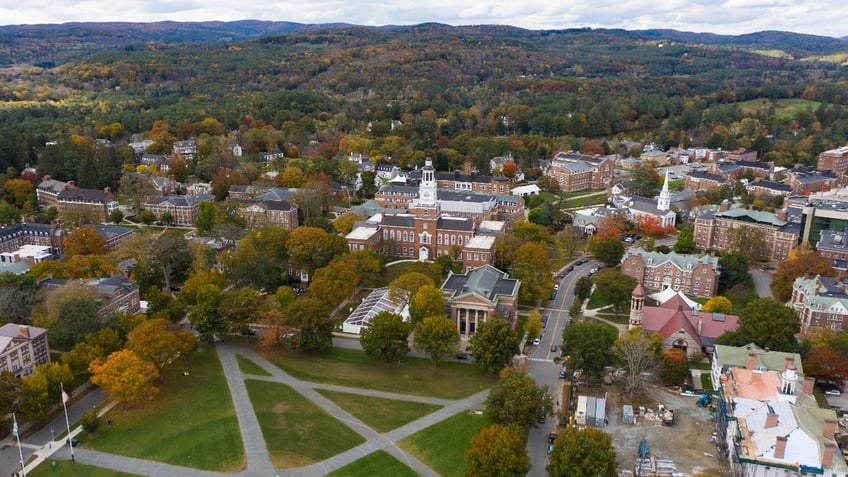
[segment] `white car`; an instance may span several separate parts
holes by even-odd
[[[830,396],[840,396],[841,394],[840,390],[835,388],[832,388],[825,390],[824,394]]]
[[[534,346],[539,346],[541,342],[540,339],[541,338],[535,338],[532,343],[533,343]]]

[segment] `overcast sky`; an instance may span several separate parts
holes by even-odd
[[[654,28],[668,28],[686,31],[737,34],[768,30],[779,30],[839,37],[848,35],[848,23],[845,18],[848,8],[843,0],[488,0],[309,0],[296,2],[285,0],[152,0],[145,1],[105,0],[0,0],[0,25],[105,21],[149,22],[168,20],[179,21],[235,20],[253,19],[310,23],[343,22],[362,25],[407,25],[428,22],[437,22],[451,25],[502,24],[537,30],[582,27],[622,28],[630,30]]]

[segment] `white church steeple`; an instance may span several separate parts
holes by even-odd
[[[657,205],[657,209],[661,211],[668,211],[670,208],[669,176],[668,170],[666,170],[666,173],[663,186],[658,199]]]
[[[427,157],[425,163],[425,165],[422,169],[422,176],[419,188],[419,192],[418,205],[426,207],[431,207],[436,205],[437,193],[437,183],[435,177],[435,170],[432,164],[431,158]]]

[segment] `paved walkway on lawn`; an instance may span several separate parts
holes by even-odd
[[[232,473],[206,471],[148,460],[121,456],[78,447],[75,451],[76,461],[94,466],[154,477],[216,477],[223,476],[254,477],[307,476],[324,475],[379,450],[385,451],[423,476],[438,476],[436,472],[397,446],[395,442],[463,411],[480,407],[488,395],[488,389],[464,399],[450,400],[307,382],[296,379],[270,363],[248,348],[234,343],[220,343],[215,346],[227,380],[245,448],[246,469]],[[332,416],[347,425],[367,440],[363,443],[335,456],[305,467],[278,470],[273,467],[259,424],[245,386],[245,379],[250,379],[282,383],[291,387]],[[375,431],[316,391],[320,389],[384,398],[442,405],[441,409],[384,434]],[[242,373],[235,355],[242,355],[272,375],[259,376]],[[53,458],[70,460],[70,456],[66,449],[55,454]]]

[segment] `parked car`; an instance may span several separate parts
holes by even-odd
[[[837,388],[829,388],[823,392],[825,393],[823,394],[830,396],[839,396],[841,395],[841,391]]]
[[[566,379],[567,377],[567,373],[565,369],[561,369],[559,373],[559,378],[562,379]]]
[[[558,346],[555,344],[554,343],[551,347],[551,352],[557,352],[558,350]]]
[[[586,258],[581,258],[576,261],[575,264],[579,266],[580,265],[584,265],[582,264],[588,263],[589,260]]]
[[[599,270],[599,268],[597,267],[595,267],[591,269],[590,272],[591,273],[593,274],[598,272]]]
[[[573,271],[574,267],[573,265],[569,265],[566,269],[566,273]]]
[[[461,361],[465,361],[469,359],[469,355],[465,353],[459,353],[458,355],[457,353],[456,359]]]
[[[539,346],[541,342],[540,338],[535,338],[532,343],[535,346]]]

